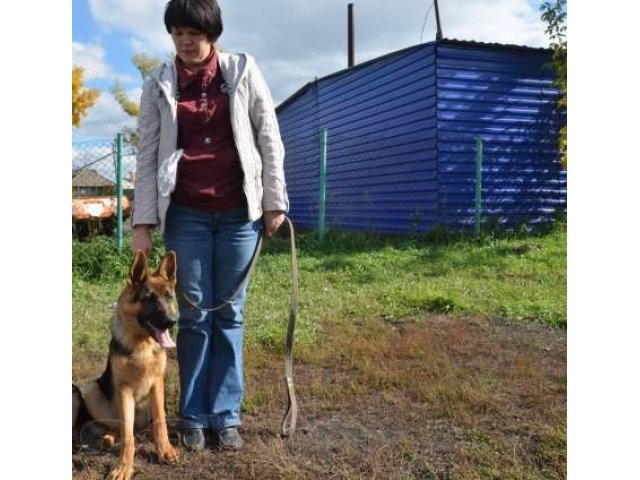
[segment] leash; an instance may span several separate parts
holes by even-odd
[[[285,437],[292,436],[295,432],[298,409],[293,379],[293,358],[292,354],[295,329],[298,311],[298,265],[295,241],[295,234],[293,225],[290,219],[285,215],[285,220],[289,227],[290,236],[291,258],[291,297],[288,326],[285,347],[285,383],[287,390],[287,396],[288,404],[281,425],[280,436]],[[219,305],[208,309],[197,306],[181,289],[180,292],[189,306],[204,312],[212,312],[218,310],[231,303],[236,298],[246,285],[251,274],[257,262],[262,246],[263,235],[260,234],[250,263],[238,287],[232,293],[230,297]]]
[[[248,282],[250,275],[256,264],[262,247],[263,236],[261,232],[258,237],[258,240],[249,265],[246,270],[237,288],[233,291],[228,299],[222,301],[220,305],[212,308],[203,308],[197,305],[187,296],[185,292],[180,289],[180,292],[188,305],[203,312],[211,312],[216,311],[232,303],[232,302],[241,292]]]
[[[281,424],[281,436],[285,437],[293,435],[296,427],[298,409],[297,404],[293,380],[293,360],[292,356],[293,342],[298,309],[298,264],[295,243],[295,238],[293,225],[289,218],[285,216],[290,232],[291,258],[291,299],[287,335],[285,347],[285,379],[288,395],[288,405]]]

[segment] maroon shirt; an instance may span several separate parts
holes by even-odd
[[[199,210],[210,211],[226,210],[246,206],[246,200],[243,190],[243,174],[235,143],[229,115],[229,96],[223,89],[224,81],[220,71],[216,52],[212,49],[205,67],[196,72],[189,70],[180,59],[176,58],[176,65],[178,76],[178,106],[177,110],[178,130],[178,148],[185,150],[178,164],[177,181],[171,200],[178,204]]]

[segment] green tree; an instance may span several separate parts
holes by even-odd
[[[549,36],[552,53],[552,59],[551,64],[556,74],[555,84],[559,87],[561,95],[558,105],[562,108],[567,108],[567,41],[566,37],[567,29],[567,19],[566,0],[554,0],[552,1],[543,1],[540,7],[541,14],[541,18],[547,25],[545,31]],[[559,146],[562,157],[563,166],[567,167],[567,127],[565,126],[559,131]]]
[[[79,66],[72,66],[72,125],[78,127],[79,127],[82,119],[88,114],[88,110],[95,105],[100,93],[97,89],[86,89],[84,86],[84,82],[83,78],[84,74],[84,69]]]

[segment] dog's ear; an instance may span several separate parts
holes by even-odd
[[[143,250],[138,249],[135,254],[133,262],[130,273],[130,283],[134,286],[146,281],[148,274],[148,262],[147,257]]]
[[[169,251],[164,255],[158,268],[157,273],[172,282],[176,282],[176,278],[177,264],[176,255],[174,251]]]

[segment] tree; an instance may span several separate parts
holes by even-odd
[[[567,29],[566,22],[567,18],[566,5],[566,0],[555,0],[551,1],[545,1],[540,5],[541,18],[547,25],[545,32],[549,35],[550,41],[550,47],[552,51],[552,58],[551,65],[556,74],[555,84],[559,87],[561,95],[558,104],[560,108],[567,108],[567,44],[566,35]],[[566,168],[567,162],[567,127],[565,126],[559,131],[559,147],[563,164]]]
[[[138,116],[140,107],[138,102],[129,99],[124,88],[120,82],[116,81],[111,91],[115,98],[126,114],[134,118]],[[132,62],[139,72],[143,81],[149,73],[161,65],[162,61],[159,59],[147,56],[143,54],[137,54],[132,57]],[[127,141],[136,147],[138,138],[137,129],[125,128],[124,133]]]
[[[84,74],[84,69],[79,66],[74,66],[72,69],[72,125],[78,127],[79,127],[82,119],[88,114],[88,110],[95,104],[100,93],[97,89],[86,89],[84,86],[84,82],[83,78]]]
[[[123,86],[117,81],[112,88],[112,92],[116,100],[127,114],[133,117],[137,117],[139,113],[139,104],[136,102],[129,99]],[[141,54],[137,54],[132,57],[132,62],[139,72],[143,80],[144,80],[149,73],[161,65],[161,60]]]

